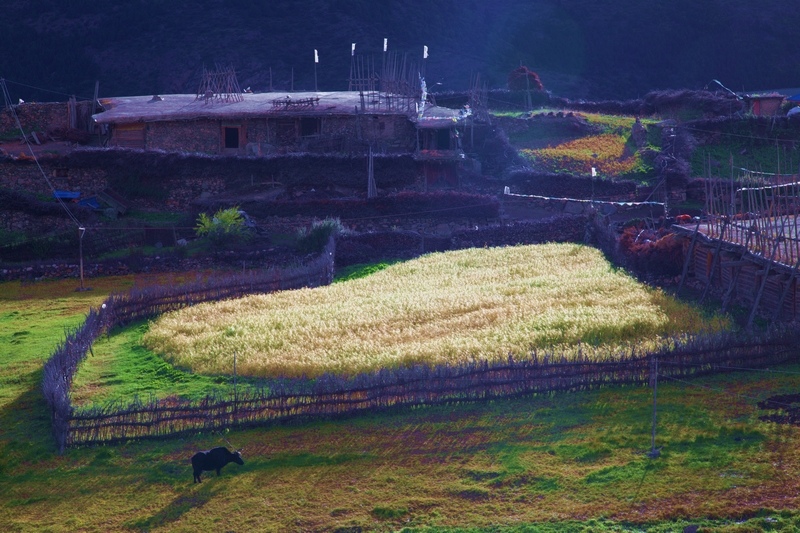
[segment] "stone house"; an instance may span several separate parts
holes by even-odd
[[[371,147],[377,153],[397,154],[420,154],[425,161],[440,159],[449,161],[464,158],[457,141],[459,128],[469,116],[462,111],[430,105],[420,106],[416,100],[377,92],[350,92],[246,93],[227,99],[186,94],[105,98],[100,101],[103,111],[93,115],[93,119],[105,132],[107,146],[194,153],[248,156],[294,153],[367,153]]]

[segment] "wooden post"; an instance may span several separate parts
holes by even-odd
[[[798,269],[800,269],[800,257],[795,264],[785,285],[782,292],[781,296],[778,301],[776,308],[773,314],[773,322],[777,321],[779,317],[782,310],[783,304],[788,294],[792,287],[794,281],[798,276]]]
[[[653,402],[652,425],[651,448],[650,452],[648,453],[648,457],[653,458],[657,458],[660,454],[660,450],[657,450],[655,446],[657,412],[657,390],[658,368],[658,364],[657,357],[653,356],[651,364],[651,382],[653,389]]]
[[[687,276],[690,262],[692,260],[694,248],[697,238],[699,231],[700,220],[699,218],[689,246],[684,264],[680,282],[675,295],[679,295],[683,287],[685,280]]]
[[[79,245],[79,260],[80,280],[80,284],[79,291],[85,291],[84,280],[83,252],[82,251],[82,241],[85,234],[85,227],[78,227]]]
[[[94,130],[94,124],[91,118],[96,112],[96,107],[98,102],[99,88],[99,80],[96,80],[94,94],[92,102],[91,114],[88,121],[88,130],[91,134]]]
[[[754,300],[753,306],[750,313],[746,327],[747,329],[751,328],[764,290],[774,256],[775,253],[780,243],[781,239],[780,237],[776,239],[770,259],[768,260],[763,272],[763,277],[757,294]]]
[[[741,265],[732,267],[736,270],[735,271],[731,278],[730,284],[723,299],[722,307],[722,311],[725,312],[735,289],[741,269]],[[746,241],[740,258],[740,262],[744,260],[748,252],[749,242],[753,232],[748,231]]]
[[[720,253],[726,229],[728,226],[728,219],[724,220],[721,228],[717,246],[715,252],[705,288],[700,300],[700,304],[703,302],[709,291],[714,275],[715,270],[719,260]]]

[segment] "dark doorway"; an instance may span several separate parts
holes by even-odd
[[[450,150],[450,129],[441,129],[437,130],[436,143],[435,149],[442,150]]]
[[[224,147],[227,149],[239,149],[239,127],[224,127]]]

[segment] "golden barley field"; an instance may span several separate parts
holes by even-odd
[[[646,287],[621,270],[615,269],[597,249],[573,244],[550,244],[496,248],[474,249],[436,253],[391,266],[370,276],[319,288],[287,291],[195,306],[162,316],[151,324],[144,338],[145,345],[176,365],[198,373],[231,374],[235,352],[238,374],[254,376],[315,377],[327,372],[347,375],[419,363],[431,365],[529,356],[532,350],[553,349],[568,356],[591,353],[599,358],[613,358],[621,346],[636,344],[650,349],[674,335],[718,331],[731,326],[724,317],[710,317],[656,289]]]

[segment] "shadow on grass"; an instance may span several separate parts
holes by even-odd
[[[0,474],[7,468],[20,461],[31,462],[43,459],[44,455],[56,454],[56,445],[52,436],[49,412],[41,388],[42,369],[39,369],[24,376],[20,376],[21,382],[26,383],[28,387],[12,401],[4,405],[0,409],[0,470]]]
[[[279,453],[267,458],[256,457],[251,459],[245,458],[247,466],[259,470],[268,470],[280,468],[296,468],[339,465],[355,461],[360,461],[373,457],[365,454],[344,453],[329,455],[319,455],[307,453],[292,454],[284,453]]]
[[[202,485],[194,489],[188,494],[180,495],[168,504],[161,510],[152,516],[129,521],[124,524],[127,527],[147,531],[153,528],[165,526],[178,520],[186,513],[192,510],[201,508],[213,498],[220,489],[214,490],[210,485]]]

